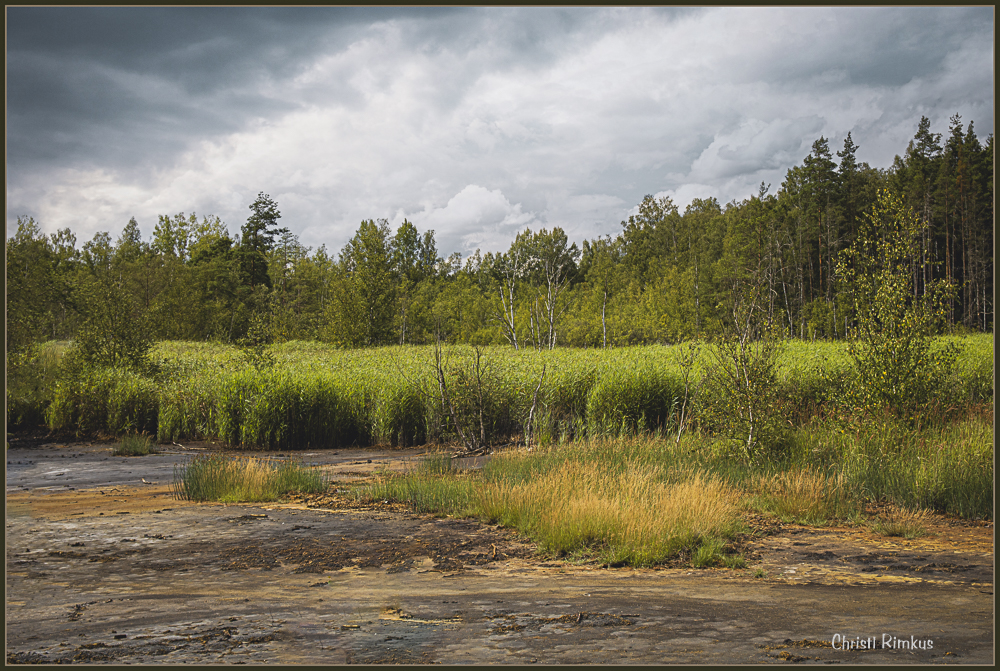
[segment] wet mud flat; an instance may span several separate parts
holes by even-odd
[[[11,663],[565,663],[992,663],[994,655],[993,526],[936,518],[925,537],[910,541],[880,537],[862,528],[805,528],[763,520],[751,522],[758,532],[741,540],[751,568],[697,570],[679,566],[657,569],[610,569],[543,558],[529,542],[510,531],[470,521],[416,515],[394,505],[363,506],[336,491],[262,505],[193,504],[173,499],[165,473],[175,455],[135,458],[109,469],[106,444],[76,444],[9,449],[7,470],[6,552],[6,662]],[[345,482],[380,468],[401,468],[419,451],[346,451],[312,456]],[[842,649],[861,640],[875,639],[874,649]]]

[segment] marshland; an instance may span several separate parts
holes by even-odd
[[[155,571],[284,571],[278,583],[246,581],[247,594],[272,590],[286,613],[299,613],[280,588],[292,573],[316,573],[350,583],[364,567],[403,577],[343,592],[339,608],[354,608],[360,595],[378,594],[380,620],[403,622],[403,592],[427,607],[426,594],[456,596],[419,576],[431,570],[490,594],[489,571],[503,570],[503,590],[517,590],[520,571],[581,571],[582,586],[629,571],[640,591],[664,586],[641,575],[705,575],[705,599],[743,598],[711,580],[737,581],[755,595],[764,586],[919,583],[906,595],[932,615],[945,589],[954,649],[985,654],[973,633],[982,612],[962,610],[992,590],[994,336],[984,320],[992,305],[929,261],[918,245],[927,227],[897,191],[881,187],[838,251],[819,263],[816,286],[791,273],[798,250],[773,244],[789,221],[781,199],[765,193],[725,209],[704,201],[681,216],[668,200],[646,200],[617,243],[595,241],[580,252],[560,230],[521,233],[507,253],[445,262],[408,221],[392,238],[386,222],[365,221],[335,264],[323,253],[309,258],[285,229],[282,248],[266,237],[279,216],[274,202],[261,193],[237,247],[215,220],[162,216],[153,245],[142,243],[134,220],[116,248],[105,234],[75,253],[68,232],[46,239],[32,220],[22,220],[8,251],[8,277],[22,284],[8,299],[7,407],[9,531],[25,549],[8,553],[8,566],[60,565],[83,591],[97,590],[89,562],[119,562],[136,576]],[[596,611],[526,616],[532,622],[631,626],[617,596]],[[889,607],[891,593],[840,605],[856,623]],[[47,573],[28,568],[16,586],[27,618]],[[107,534],[143,528],[146,547],[120,551]],[[93,660],[97,641],[71,655],[16,656],[8,661]],[[515,622],[489,630],[488,637],[524,630],[517,615],[487,611],[481,617]],[[366,642],[376,661],[419,661],[425,657],[392,656]],[[45,527],[47,560],[39,560],[30,537]],[[56,549],[68,541],[106,545],[101,552]],[[158,654],[127,645],[107,659]],[[800,615],[795,591],[786,591],[781,606]],[[746,650],[722,660],[759,660],[761,651]],[[802,633],[803,621],[790,616],[783,631]],[[749,626],[761,628],[775,616],[758,612]],[[144,558],[160,541],[168,549],[155,561]],[[364,626],[339,611],[344,631]],[[171,634],[142,625],[143,637]],[[786,641],[811,648],[816,638]],[[308,607],[324,612],[324,596]]]

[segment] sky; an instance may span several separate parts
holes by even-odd
[[[13,235],[18,216],[32,216],[46,234],[69,226],[80,245],[102,230],[116,238],[133,215],[148,240],[160,215],[217,215],[237,235],[259,191],[276,201],[285,225],[308,247],[338,252],[365,219],[387,219],[394,230],[406,218],[421,232],[432,228],[441,255],[506,250],[520,230],[562,227],[573,242],[616,233],[646,194],[670,197],[683,211],[693,198],[715,197],[722,203],[749,198],[763,181],[777,191],[789,168],[801,163],[821,135],[836,153],[850,131],[861,161],[883,168],[906,149],[922,115],[931,119],[931,131],[947,135],[950,117],[958,113],[983,141],[994,129],[994,7],[690,8],[525,8],[7,7],[6,12],[6,235]]]

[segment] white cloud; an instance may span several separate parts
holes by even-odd
[[[436,236],[439,245],[456,239],[460,241],[461,251],[467,253],[478,248],[484,251],[505,251],[517,233],[538,223],[537,216],[531,212],[523,212],[521,203],[511,204],[499,189],[492,191],[475,184],[469,184],[449,200],[443,207],[426,209],[407,216],[421,230],[431,229],[443,233]],[[401,223],[402,219],[397,213],[395,224]]]
[[[421,20],[400,18],[361,25],[345,44],[314,53],[287,79],[228,81],[202,103],[208,107],[243,95],[267,98],[274,109],[238,129],[194,141],[167,158],[148,157],[158,170],[126,174],[104,164],[8,173],[8,222],[21,213],[33,214],[47,231],[70,225],[82,240],[99,230],[119,231],[133,214],[148,236],[158,214],[192,211],[219,215],[237,233],[258,190],[276,199],[286,224],[308,245],[338,251],[365,218],[408,219],[422,229],[435,228],[440,252],[506,249],[519,229],[562,226],[574,240],[619,231],[619,223],[646,193],[669,194],[682,209],[692,198],[717,197],[722,203],[751,196],[763,180],[776,190],[788,168],[801,162],[821,133],[835,152],[849,130],[860,147],[859,159],[883,167],[904,150],[922,113],[933,117],[936,132],[946,132],[948,116],[958,112],[983,135],[993,130],[992,30],[976,32],[965,41],[962,26],[949,24],[940,40],[924,50],[912,51],[950,11],[925,14],[895,8],[719,8],[676,15],[645,8],[581,10],[572,30],[540,25],[533,50],[518,51],[517,29],[532,21],[529,10],[483,10],[436,34]],[[155,80],[143,89],[140,75],[126,73],[121,76],[149,94],[151,105],[173,88]],[[928,64],[907,69],[915,53]],[[144,151],[141,135],[129,151]],[[885,61],[887,75],[871,66]]]

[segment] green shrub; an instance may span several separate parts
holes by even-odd
[[[942,325],[947,303],[954,299],[955,286],[940,280],[928,281],[920,298],[913,295],[911,266],[919,256],[923,226],[918,217],[895,192],[882,190],[871,210],[861,219],[855,240],[841,255],[837,271],[851,291],[856,325],[850,333],[849,352],[855,364],[855,378],[849,394],[853,405],[867,414],[881,415],[887,412],[912,423],[920,418],[946,388],[960,352],[954,341],[933,341],[931,336]]]

